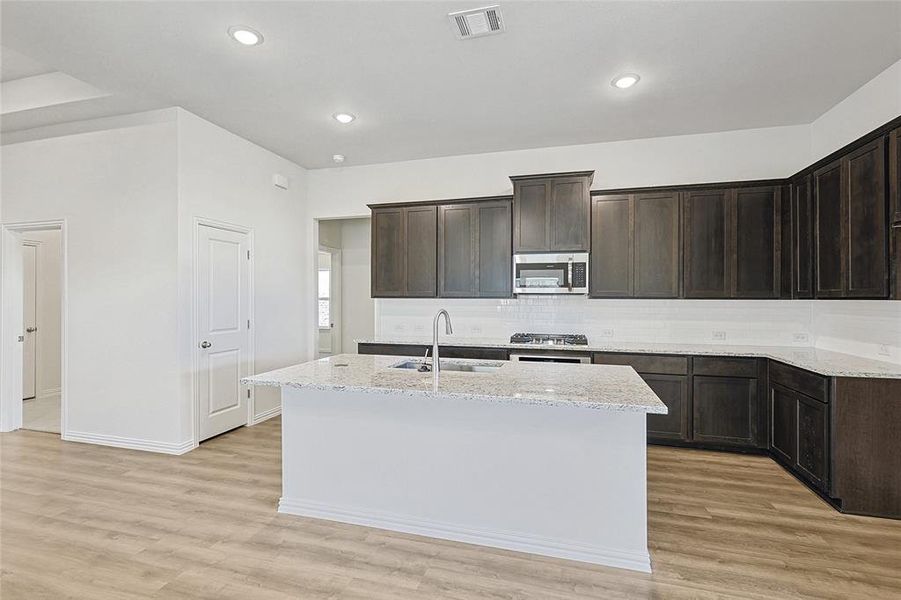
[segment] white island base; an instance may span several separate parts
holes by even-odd
[[[278,512],[336,521],[647,572],[651,571],[647,542],[645,413],[403,394],[282,387],[283,494]]]

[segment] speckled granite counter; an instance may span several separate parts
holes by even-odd
[[[404,357],[342,354],[249,377],[241,381],[249,384],[325,390],[339,390],[436,397],[454,397],[495,402],[577,407],[605,410],[666,414],[667,408],[631,367],[596,365],[543,364],[453,359],[448,362],[498,365],[498,371],[483,373],[441,371],[438,389],[433,388],[433,373],[391,367],[408,359]]]
[[[545,349],[590,352],[610,352],[754,357],[771,359],[827,376],[901,379],[901,364],[885,362],[852,355],[809,347],[766,346],[711,344],[692,344],[628,342],[603,344],[591,344],[587,346],[533,346],[492,340],[461,338],[453,336],[443,336],[440,343],[444,346],[498,348],[525,350]],[[358,339],[356,343],[381,344],[404,344],[431,345],[431,340],[373,339]]]

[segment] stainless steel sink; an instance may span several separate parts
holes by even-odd
[[[448,371],[472,373],[492,373],[500,369],[503,363],[493,363],[473,364],[453,362],[440,360],[440,371]],[[407,360],[391,366],[391,368],[410,370],[414,370],[422,372],[431,372],[431,365],[418,360]]]

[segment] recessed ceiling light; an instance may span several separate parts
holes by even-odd
[[[626,73],[628,74],[623,74],[615,78],[611,83],[611,85],[617,88],[621,89],[625,89],[629,88],[633,86],[640,80],[640,76],[636,74],[632,73]]]
[[[333,118],[340,123],[344,124],[348,124],[355,120],[356,116],[350,113],[339,112],[333,115]]]
[[[263,42],[263,36],[257,31],[251,28],[244,26],[233,26],[228,29],[229,35],[236,41],[244,45],[251,46],[258,45]]]
[[[337,164],[342,164],[345,160],[345,156],[342,154],[334,154],[332,157],[333,162]]]

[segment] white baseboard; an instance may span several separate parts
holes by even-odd
[[[193,449],[194,445],[193,440],[179,443],[171,443],[148,440],[82,432],[74,432],[70,430],[61,438],[65,441],[84,443],[106,446],[176,455],[181,455]]]
[[[251,425],[256,425],[281,414],[281,405],[275,407],[257,414],[253,418]]]
[[[517,533],[475,529],[466,526],[356,508],[338,507],[311,501],[286,499],[282,497],[279,502],[278,512],[288,514],[334,521],[492,547],[584,562],[651,573],[649,552],[624,551],[561,540],[549,539]]]

